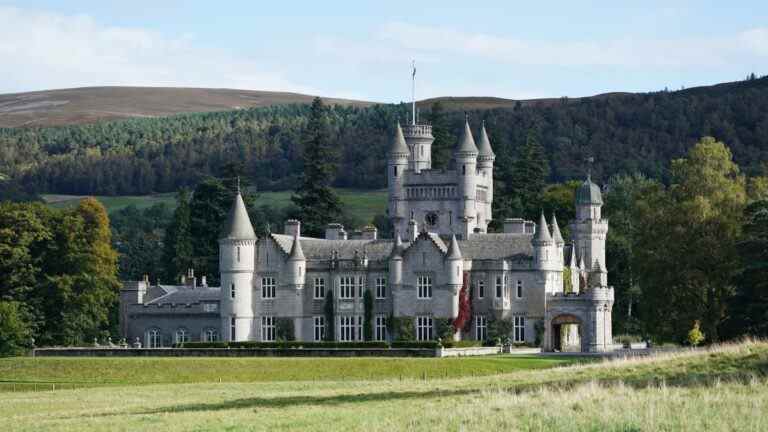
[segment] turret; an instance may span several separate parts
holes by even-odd
[[[491,145],[485,126],[485,122],[483,120],[478,148],[478,156],[477,160],[478,166],[478,184],[485,186],[484,203],[478,203],[478,207],[481,211],[483,220],[476,221],[478,225],[483,231],[487,231],[487,225],[492,221],[492,205],[494,194],[493,183],[493,170],[495,157]]]
[[[459,310],[459,295],[461,287],[463,283],[463,260],[456,236],[452,235],[450,244],[445,258],[446,262],[446,269],[448,273],[447,284],[448,285],[452,296],[451,309],[451,317],[455,317],[458,316]]]
[[[564,264],[564,249],[565,243],[560,231],[558,223],[555,215],[553,211],[551,220],[552,230],[552,236],[555,246],[555,252],[557,257],[560,264]]]
[[[401,126],[398,121],[392,142],[388,154],[388,192],[389,196],[388,211],[391,223],[396,228],[401,227],[406,217],[404,184],[405,178],[405,173],[408,168],[409,160],[411,154],[405,140]]]
[[[465,121],[464,131],[454,151],[454,159],[458,177],[458,193],[463,204],[460,210],[460,216],[464,224],[464,234],[465,239],[472,232],[477,223],[476,217],[477,215],[475,203],[477,191],[476,184],[476,180],[478,149],[477,148],[469,126],[468,121]]]
[[[248,215],[241,195],[238,189],[221,236],[219,240],[220,254],[219,266],[221,275],[221,292],[220,297],[222,324],[222,333],[227,340],[240,341],[251,339],[253,326],[252,293],[252,281],[255,264],[255,244],[257,239]]]
[[[396,234],[395,241],[389,260],[390,260],[389,267],[389,280],[393,290],[397,289],[402,284],[403,272],[403,259],[402,255],[403,249],[403,245],[399,234]]]
[[[298,231],[294,236],[293,242],[287,262],[286,274],[287,278],[287,284],[296,289],[303,289],[305,283],[306,259],[302,249]]]
[[[579,256],[581,256],[590,268],[597,259],[602,263],[606,263],[605,250],[605,244],[608,228],[608,221],[601,218],[601,209],[603,202],[599,186],[592,182],[590,175],[577,190],[575,202],[576,208],[576,219],[571,225],[572,237],[578,249]]]
[[[555,243],[549,231],[543,212],[542,211],[536,231],[532,240],[532,244],[534,249],[534,259],[536,268],[543,270],[547,270],[562,271],[562,264],[558,263]]]

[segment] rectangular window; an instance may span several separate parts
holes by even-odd
[[[417,316],[416,321],[417,341],[427,341],[433,339],[433,321],[432,317],[428,316]]]
[[[365,280],[363,276],[360,276],[358,279],[358,286],[357,284],[358,290],[358,298],[363,298],[363,292],[365,285]]]
[[[432,297],[432,281],[431,276],[425,275],[421,275],[417,277],[417,298],[422,299],[428,299]]]
[[[500,298],[502,297],[503,287],[502,279],[501,275],[496,277],[495,294],[496,298]]]
[[[266,299],[270,299],[275,298],[276,292],[276,282],[274,277],[263,277],[262,280],[262,298]]]
[[[350,276],[340,276],[339,294],[339,298],[346,299],[350,299],[354,297],[354,286],[355,278]]]
[[[482,315],[478,315],[475,319],[476,340],[483,341],[487,339],[487,321],[486,317]]]
[[[520,343],[525,341],[525,317],[519,316],[514,316],[514,338],[513,342]]]
[[[231,283],[230,286],[230,295],[232,299],[234,299],[236,295],[235,283]]]
[[[478,280],[477,283],[478,294],[478,298],[482,299],[485,295],[485,285],[484,280]]]
[[[262,341],[266,342],[270,342],[275,341],[275,316],[262,316],[261,319],[261,335]]]
[[[323,278],[315,278],[314,281],[314,298],[317,299],[321,299],[325,298],[325,279]]]
[[[376,315],[375,320],[375,332],[374,336],[376,341],[387,341],[387,336],[386,315]]]
[[[376,279],[376,298],[378,299],[382,299],[386,298],[387,279],[383,277],[380,277]]]
[[[350,342],[362,339],[362,316],[339,316],[339,340],[343,342]]]
[[[218,305],[215,303],[203,303],[203,308],[204,312],[216,312],[218,308]]]
[[[235,317],[231,317],[230,322],[230,341],[235,341],[236,339],[236,319]]]
[[[316,316],[313,318],[314,324],[314,341],[318,342],[325,340],[325,316]]]
[[[522,298],[523,294],[523,284],[522,280],[517,280],[516,289],[516,297],[518,298]]]

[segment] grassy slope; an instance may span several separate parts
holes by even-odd
[[[359,190],[339,189],[337,191],[346,209],[356,218],[369,223],[377,213],[384,213],[386,209],[387,190]],[[141,196],[97,196],[110,213],[133,204],[139,208],[146,208],[158,203],[164,203],[171,208],[175,208],[175,194],[170,193]],[[292,192],[287,191],[279,192],[260,192],[257,197],[256,204],[272,206],[283,208],[291,203],[290,199]],[[69,195],[43,195],[44,199],[53,207],[61,208],[65,207],[70,208],[76,206],[81,197]]]
[[[541,370],[529,370],[491,376],[422,381],[413,380],[240,383],[131,386],[50,392],[0,393],[0,428],[7,430],[293,430],[301,429],[314,430],[547,430],[589,431],[724,430],[753,431],[768,430],[768,343],[749,343],[705,352]]]

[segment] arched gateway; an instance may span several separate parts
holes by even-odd
[[[547,295],[547,305],[545,320],[544,351],[566,351],[599,352],[607,351],[612,348],[611,311],[614,300],[614,291],[612,287],[593,287],[582,293],[559,293]]]

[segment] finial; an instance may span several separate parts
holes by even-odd
[[[236,190],[238,194],[241,192],[240,187],[240,176],[237,176],[236,179]]]
[[[588,168],[588,174],[587,178],[591,181],[591,173],[592,165],[594,162],[594,157],[589,157],[587,158]]]

